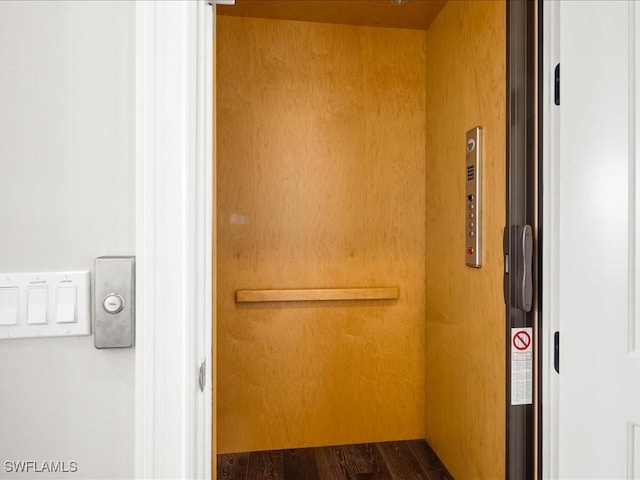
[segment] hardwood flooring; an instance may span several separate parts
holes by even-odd
[[[453,478],[427,443],[419,440],[405,441],[296,449],[226,454],[217,455],[217,480],[453,480]]]

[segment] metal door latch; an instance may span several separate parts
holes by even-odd
[[[517,226],[511,226],[511,230],[505,229],[503,242],[505,258],[504,291],[505,303],[513,307],[518,308],[526,312],[530,312],[532,308],[533,292],[532,267],[533,249],[533,233],[531,225]],[[511,298],[509,298],[509,285],[511,285]]]
[[[199,377],[198,379],[200,391],[203,392],[206,384],[206,358],[201,364],[199,370]]]

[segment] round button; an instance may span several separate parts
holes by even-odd
[[[111,293],[104,298],[103,303],[103,307],[105,311],[109,313],[114,314],[118,313],[123,310],[124,306],[124,300],[119,294]]]
[[[467,142],[467,150],[468,152],[472,152],[474,149],[476,145],[476,143],[474,139],[469,139]]]

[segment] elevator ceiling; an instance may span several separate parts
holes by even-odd
[[[222,15],[303,21],[339,24],[412,29],[426,30],[445,4],[447,0],[405,0],[398,5],[391,0],[236,0],[236,5],[232,6],[218,5],[217,12]]]

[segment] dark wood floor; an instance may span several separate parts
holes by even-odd
[[[405,441],[312,448],[231,454],[222,454],[217,456],[217,480],[454,480],[437,456],[424,440]]]

